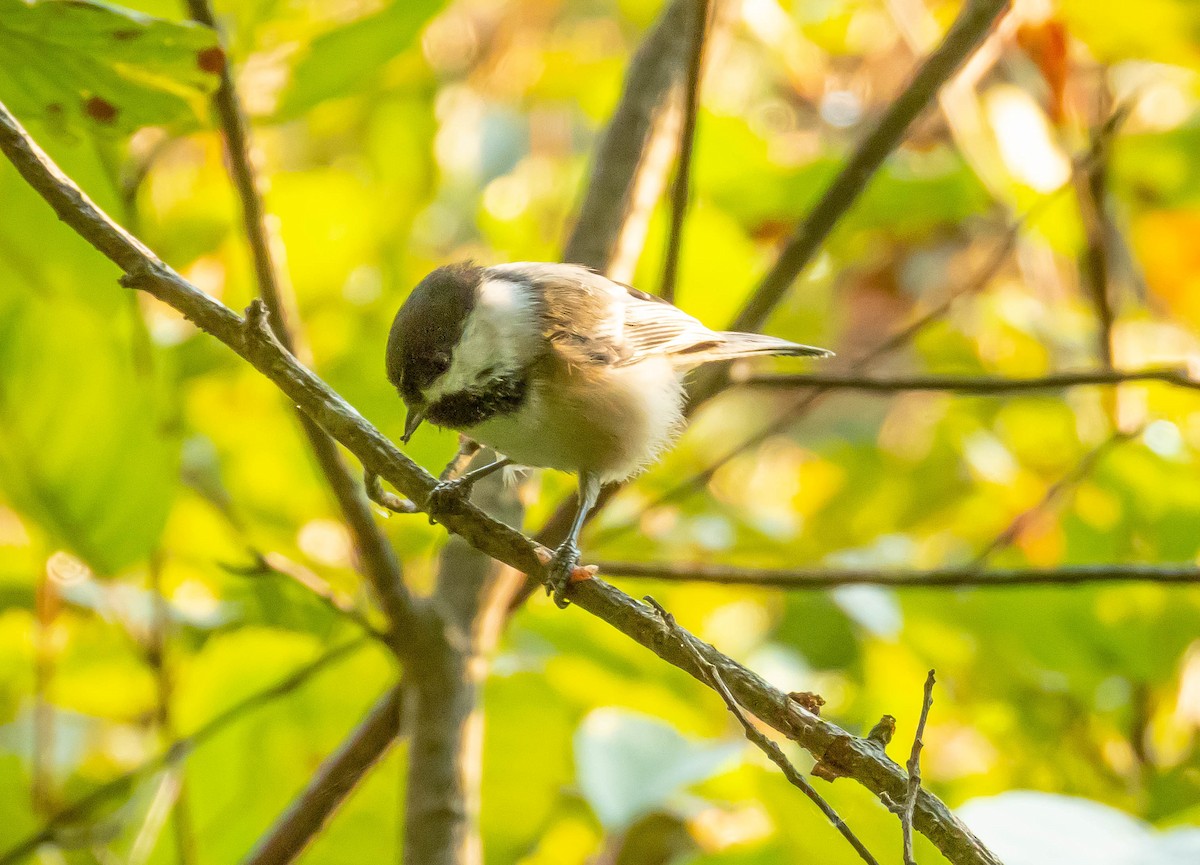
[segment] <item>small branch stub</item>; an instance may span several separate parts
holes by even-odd
[[[407,514],[421,513],[420,508],[410,500],[399,496],[385,489],[379,476],[367,468],[364,472],[364,484],[369,499],[392,513]]]

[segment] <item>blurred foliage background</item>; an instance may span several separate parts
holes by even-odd
[[[285,402],[268,382],[166,307],[118,287],[116,270],[63,226],[6,163],[0,167],[0,853],[96,785],[141,765],[230,706],[357,636],[358,627],[296,584],[299,576],[365,608],[351,544]],[[825,371],[847,370],[889,335],[957,293],[962,296],[873,370],[1023,376],[1073,369],[1195,364],[1200,346],[1200,6],[1187,0],[1025,2],[907,138],[768,322],[767,331],[839,351]],[[255,131],[272,224],[320,375],[397,440],[403,411],[382,372],[390,316],[421,275],[447,260],[556,260],[629,58],[661,7],[633,0],[228,0],[216,6]],[[897,745],[911,739],[925,670],[936,666],[940,681],[926,738],[925,781],[1010,863],[1187,863],[1200,856],[1200,597],[1195,588],[1132,583],[1045,588],[792,591],[630,581],[630,593],[653,592],[688,628],[783,688],[822,693],[827,717],[861,734],[885,712],[898,716]],[[984,550],[991,566],[1195,561],[1200,547],[1200,394],[1157,382],[1000,397],[837,393],[795,413],[801,395],[735,387],[705,407],[677,449],[617,497],[584,535],[587,558],[783,566],[927,567],[971,562]],[[481,827],[488,864],[857,862],[820,815],[751,747],[714,694],[579,610],[561,613],[539,597],[508,626],[486,681]],[[959,7],[939,0],[730,0],[720,5],[710,41],[677,303],[713,326],[730,321],[790,230]],[[207,31],[72,3],[0,2],[0,97],[87,193],[195,284],[238,309],[255,293],[238,214],[206,103],[222,59]],[[195,863],[228,863],[242,857],[391,679],[389,655],[371,642],[203,742],[178,774],[147,773],[40,853],[42,862],[179,862],[171,821],[190,832]],[[315,864],[394,860],[405,754],[403,743],[376,769],[302,861]],[[1102,231],[1114,325],[1101,329],[1088,283],[1089,215],[1072,175],[1099,135],[1103,149]],[[821,788],[873,851],[899,856],[896,818],[847,781]],[[383,523],[413,585],[428,588],[445,533],[417,516]],[[624,275],[653,292],[660,275],[668,214],[663,203],[648,211],[643,250]],[[573,485],[550,473],[522,482],[528,529],[538,528]],[[454,452],[454,435],[426,431],[407,451],[435,472]],[[788,412],[797,415],[697,483],[684,483]],[[125,4],[173,23],[184,15],[172,0]],[[942,860],[919,838],[922,863]]]

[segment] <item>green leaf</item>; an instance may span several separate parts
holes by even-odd
[[[13,839],[20,838],[33,831],[38,827],[38,821],[28,796],[10,795],[0,796],[0,827],[3,827],[3,838],[7,845]],[[6,753],[0,754],[0,789],[15,791],[27,788],[29,781],[28,774],[24,767],[20,753],[8,753],[6,748]]]
[[[0,416],[0,488],[20,511],[40,524],[55,541],[73,550],[100,573],[111,574],[147,556],[154,549],[165,522],[176,473],[178,437],[164,429],[155,386],[144,370],[137,369],[130,347],[114,330],[110,320],[82,304],[27,295],[25,304],[12,304],[0,321]]]
[[[374,79],[383,65],[408,49],[426,21],[442,4],[436,0],[397,0],[380,12],[357,20],[315,38],[308,51],[296,65],[290,85],[283,97],[278,113],[281,117],[291,117],[303,113],[318,103],[330,98],[348,95],[362,88]]]
[[[200,25],[171,22],[105,4],[80,0],[47,0],[31,3],[20,0],[0,0],[0,97],[18,116],[40,118],[59,131],[84,129],[126,133],[147,125],[195,126],[203,115],[205,96],[216,89],[225,60],[214,32]]]

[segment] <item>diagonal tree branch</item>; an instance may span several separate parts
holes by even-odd
[[[252,257],[258,292],[270,312],[272,329],[282,345],[293,354],[308,355],[298,316],[271,254],[272,245],[260,183],[253,165],[251,134],[236,91],[230,64],[225,62],[213,101],[226,147],[228,168],[240,203],[245,234]],[[404,584],[399,561],[372,514],[368,500],[354,475],[350,472],[333,441],[311,417],[299,410],[296,415],[320,468],[333,493],[358,551],[361,569],[368,578],[393,630],[405,630],[411,618],[413,602]],[[186,0],[187,11],[195,21],[220,32],[209,0]]]
[[[1010,0],[967,0],[965,6],[937,49],[927,57],[906,88],[881,117],[822,195],[820,199],[794,233],[773,266],[764,277],[731,326],[731,330],[758,330],[795,279],[811,260],[840,218],[858,197],[884,161],[898,146],[911,123],[925,110],[938,91],[982,41],[995,21],[1010,5]]]
[[[325,761],[304,790],[244,861],[244,865],[284,865],[295,860],[323,828],[336,810],[364,776],[378,761],[399,736],[403,686],[397,685],[378,701],[366,717],[337,751]]]
[[[1074,565],[1048,569],[1039,568],[979,569],[973,564],[920,570],[882,570],[818,567],[802,568],[759,568],[703,563],[643,563],[602,561],[597,563],[601,571],[609,575],[677,582],[707,582],[731,585],[766,586],[802,590],[825,589],[848,585],[930,588],[957,587],[998,588],[1036,585],[1045,586],[1119,582],[1144,582],[1191,585],[1200,583],[1200,567],[1191,563],[1160,565],[1122,564]]]
[[[190,284],[108,217],[42,152],[7,109],[0,104],[0,148],[27,181],[68,225],[125,271],[124,284],[144,290],[172,306],[253,365],[372,471],[419,504],[425,503],[436,480],[410,460],[342,398],[282,348],[267,327],[262,303],[251,304],[246,320]],[[825,755],[836,742],[838,768],[877,795],[887,792],[895,801],[906,787],[902,769],[833,724],[811,715],[760,677],[682,631],[707,662],[716,666],[733,696],[745,708],[816,755]],[[598,578],[576,583],[570,591],[571,601],[703,682],[708,681],[690,653],[681,648],[652,610]],[[550,554],[513,529],[488,517],[472,505],[464,506],[462,513],[442,518],[443,525],[480,550],[525,573],[544,579],[545,571],[538,553],[548,560]],[[957,865],[995,865],[998,861],[937,798],[923,790],[918,799],[913,824]]]

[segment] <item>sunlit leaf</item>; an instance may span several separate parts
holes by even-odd
[[[42,118],[48,125],[62,128],[128,132],[150,124],[192,126],[202,117],[205,96],[216,88],[225,59],[213,31],[198,25],[172,22],[91,0],[0,0],[0,99],[21,116]]]
[[[111,574],[149,555],[161,533],[175,480],[179,441],[167,425],[154,376],[135,358],[133,345],[122,337],[122,328],[82,304],[29,295],[14,302],[0,322],[0,409],[6,420],[0,427],[0,487],[25,514],[39,522],[55,541],[75,551],[100,573]]]
[[[441,4],[432,0],[393,0],[384,10],[317,36],[293,70],[291,83],[284,95],[278,112],[280,116],[292,116],[302,113],[323,100],[352,94],[377,77],[382,66],[409,48],[424,23]]]

